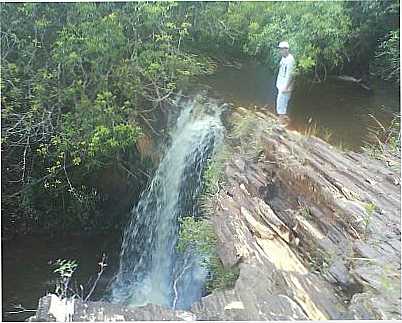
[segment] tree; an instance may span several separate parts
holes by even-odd
[[[208,61],[183,50],[182,44],[188,36],[189,23],[186,15],[177,16],[177,3],[137,3],[9,4],[1,6],[2,30],[2,45],[1,60],[3,71],[1,81],[3,111],[2,115],[3,209],[9,221],[11,210],[15,210],[12,221],[34,222],[51,230],[55,228],[85,227],[90,229],[99,224],[100,205],[107,197],[95,182],[107,168],[131,163],[133,173],[144,168],[138,155],[129,154],[129,150],[135,152],[135,142],[145,133],[154,132],[155,115],[165,109],[164,103],[171,98],[177,87],[187,83],[189,78],[209,71]],[[144,181],[144,176],[140,174],[136,180]]]
[[[368,78],[370,69],[369,66],[375,61],[375,57],[378,53],[380,44],[388,37],[390,32],[395,32],[399,31],[399,1],[391,0],[373,0],[371,1],[352,1],[344,3],[345,9],[352,22],[352,30],[346,47],[349,64],[353,74],[358,77]],[[376,75],[382,76],[381,71],[377,69]]]
[[[383,41],[379,45],[375,53],[375,56],[372,67],[373,73],[379,76],[383,79],[388,81],[392,81],[400,85],[400,33],[399,29],[394,31],[393,30],[388,33]]]

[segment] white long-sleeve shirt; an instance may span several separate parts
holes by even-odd
[[[286,86],[287,86],[287,90],[284,92],[290,92],[293,90],[294,82],[293,76],[295,65],[295,60],[292,54],[289,53],[286,57],[282,57],[282,58],[280,62],[280,66],[278,75],[276,83],[276,86],[279,90]]]

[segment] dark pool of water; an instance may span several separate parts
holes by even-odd
[[[332,134],[330,141],[335,144],[342,144],[343,147],[358,150],[368,140],[369,129],[377,125],[373,118],[369,114],[373,116],[385,126],[388,125],[394,113],[400,111],[399,89],[381,81],[372,80],[372,92],[367,91],[355,83],[336,80],[329,78],[326,82],[318,84],[312,84],[304,80],[298,79],[296,88],[289,104],[289,111],[291,123],[290,127],[299,131],[303,131],[315,124],[321,129],[323,134]],[[228,66],[220,67],[215,74],[203,80],[215,93],[229,102],[246,107],[255,105],[261,107],[267,105],[273,108],[275,103],[274,78],[273,73],[261,64],[251,62],[244,64],[239,68]]]
[[[72,278],[71,288],[79,290],[79,284],[83,285],[85,294],[89,292],[99,268],[98,263],[102,259],[102,254],[106,253],[108,266],[104,272],[91,299],[95,300],[101,298],[115,273],[119,262],[120,236],[113,235],[108,237],[102,236],[89,238],[73,237],[68,239],[52,240],[36,237],[28,237],[2,243],[2,307],[3,321],[22,321],[35,313],[29,312],[17,314],[9,314],[8,312],[16,311],[15,305],[21,304],[25,309],[36,309],[39,298],[43,296],[48,292],[54,292],[57,275],[52,271],[55,267],[51,265],[58,259],[76,259],[80,265]]]

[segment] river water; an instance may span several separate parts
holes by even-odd
[[[353,82],[347,82],[329,78],[326,82],[312,84],[302,79],[298,80],[289,105],[290,128],[302,132],[315,124],[322,130],[326,130],[325,134],[332,133],[330,143],[340,145],[348,149],[357,150],[368,140],[369,129],[377,125],[373,118],[369,114],[373,116],[385,126],[388,125],[394,113],[399,113],[400,107],[400,94],[399,87],[393,87],[382,81],[372,80],[372,91],[370,92]],[[272,72],[259,63],[250,62],[243,64],[240,68],[231,66],[220,67],[215,74],[202,80],[216,95],[222,97],[228,102],[245,107],[251,107],[255,106],[262,107],[268,104],[270,112],[275,105],[274,77]]]
[[[102,253],[106,254],[108,266],[93,295],[93,299],[100,299],[106,287],[110,285],[114,273],[118,268],[120,244],[120,236],[115,234],[107,236],[99,236],[95,238],[89,238],[77,236],[64,237],[63,239],[49,239],[41,237],[27,237],[10,241],[2,241],[2,307],[3,321],[22,321],[35,313],[31,312],[8,314],[8,312],[18,311],[14,307],[20,303],[25,309],[36,309],[39,298],[49,292],[54,292],[57,275],[53,271],[55,267],[51,265],[58,259],[74,259],[78,261],[79,265],[78,269],[74,275],[74,283],[72,287],[79,291],[79,285],[83,284],[85,295],[92,286],[99,267],[97,263],[102,259]]]
[[[83,284],[87,291],[92,284],[87,280],[94,277],[98,269],[97,263],[105,252],[108,257],[108,266],[94,295],[94,299],[102,298],[104,290],[111,287],[112,279],[116,273],[130,267],[120,263],[121,237],[117,234],[94,238],[72,237],[68,239],[57,239],[51,240],[35,237],[22,238],[16,241],[2,242],[2,312],[4,321],[22,321],[34,313],[6,314],[14,309],[14,305],[20,304],[28,309],[36,308],[38,299],[49,291],[54,291],[54,280],[56,276],[52,272],[52,262],[59,258],[77,259],[80,266],[74,279],[78,284]],[[334,143],[340,143],[356,150],[367,140],[369,128],[375,124],[367,114],[372,114],[386,126],[393,113],[399,111],[399,90],[379,81],[373,83],[373,93],[369,93],[354,83],[331,80],[325,83],[313,85],[299,81],[290,103],[291,126],[300,132],[315,123],[331,132]],[[261,65],[254,63],[247,63],[240,68],[222,67],[213,75],[201,81],[209,86],[215,95],[222,97],[225,101],[246,107],[272,105],[274,101],[272,73]],[[166,297],[162,295],[159,302],[173,306],[171,293]],[[186,301],[176,307],[187,307]],[[132,282],[141,282],[145,286],[144,280],[132,280]],[[120,295],[128,292],[120,290]]]

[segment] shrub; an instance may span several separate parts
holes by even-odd
[[[210,275],[206,286],[208,291],[211,292],[216,289],[223,289],[233,287],[236,280],[237,280],[239,272],[238,268],[228,269],[224,268],[217,254],[216,247],[217,237],[211,224],[204,219],[200,219],[198,220],[190,216],[180,220],[179,240],[176,248],[181,252],[184,252],[189,249],[203,256],[203,264],[209,271]]]

